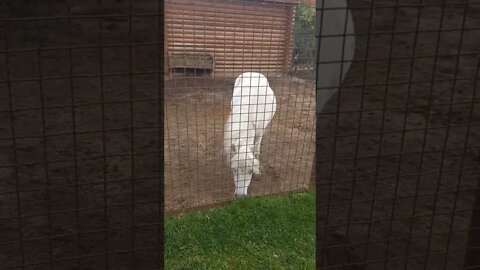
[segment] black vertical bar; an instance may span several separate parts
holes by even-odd
[[[378,144],[378,150],[376,155],[376,159],[371,203],[370,206],[368,227],[367,234],[367,241],[365,251],[365,256],[367,256],[367,264],[368,262],[368,255],[370,250],[372,227],[374,223],[373,215],[375,210],[375,203],[379,201],[377,201],[377,190],[378,180],[382,177],[379,177],[380,170],[380,162],[382,155],[383,147],[383,143],[385,132],[386,109],[389,90],[389,83],[391,70],[391,66],[393,54],[393,44],[398,12],[399,2],[400,1],[396,0],[394,8],[394,13],[393,24],[391,32],[391,37],[389,47],[389,55],[387,59],[388,62],[387,67],[385,85],[384,84],[385,89],[383,97],[382,112],[381,124],[380,129],[380,136]],[[387,247],[386,245],[384,261],[385,267],[387,267],[388,261],[388,254],[390,241],[386,241]],[[394,196],[392,206],[391,220],[394,216],[395,204],[395,194]],[[387,239],[391,233],[391,225],[390,223]],[[396,183],[395,190],[397,190],[398,180]],[[369,19],[373,21],[373,16]],[[365,80],[363,83],[366,84]],[[376,8],[381,8],[377,6]]]
[[[164,110],[163,112],[164,104],[164,79],[163,81],[164,71],[163,59],[164,53],[164,10],[163,1],[159,0],[158,5],[159,27],[158,31],[159,35],[158,39],[159,43],[158,54],[159,55],[158,64],[160,71],[158,74],[158,101],[159,127],[158,132],[159,160],[158,169],[159,173],[158,192],[159,192],[158,197],[159,201],[158,206],[159,224],[158,237],[159,263],[159,270],[164,268],[163,262],[164,252],[164,217],[163,213],[164,209],[164,138]]]
[[[325,220],[325,227],[324,242],[322,248],[328,257],[328,247],[327,243],[328,233],[328,226],[330,211],[331,197],[333,186],[333,181],[335,168],[337,163],[336,162],[338,139],[337,133],[338,134],[340,118],[340,103],[342,91],[342,85],[344,74],[343,75],[344,69],[345,45],[346,43],[349,18],[349,8],[350,4],[348,0],[346,0],[345,13],[345,18],[342,37],[342,43],[340,63],[340,71],[339,80],[337,85],[331,85],[327,88],[323,88],[322,90],[331,90],[337,88],[337,101],[335,105],[335,126],[333,130],[333,138],[334,140],[332,150],[332,156],[330,169],[329,186],[329,194],[327,204],[327,212]],[[320,32],[323,27],[324,15],[322,9],[322,15],[320,25]],[[320,45],[322,37],[320,33],[319,39]],[[346,262],[345,261],[341,268],[345,267]],[[317,61],[320,65],[319,57],[318,57]],[[324,0],[323,4],[328,0]],[[320,56],[320,48],[318,54]],[[319,114],[322,112],[316,112]],[[318,70],[317,75],[318,77]]]
[[[415,215],[419,193],[420,181],[422,177],[422,168],[424,163],[425,155],[425,150],[427,141],[428,131],[430,128],[430,123],[428,120],[431,116],[432,110],[428,109],[427,112],[424,130],[422,147],[420,153],[420,162],[418,166],[419,171],[415,183],[415,193],[412,214],[412,220],[410,225],[407,246],[407,250],[405,255],[406,259],[405,260],[404,269],[407,269],[411,244],[410,243],[412,238],[413,232],[413,225],[415,221]],[[437,32],[437,37],[435,41],[435,52],[433,56],[433,62],[432,75],[430,79],[431,87],[429,92],[427,108],[431,107],[433,96],[433,91],[435,83],[435,77],[437,70],[438,65],[437,64],[439,56],[440,42],[443,23],[444,22],[446,5],[446,0],[442,0],[441,11],[438,28]],[[427,264],[425,260],[425,268]]]
[[[132,43],[132,18],[133,20],[132,11],[132,0],[128,0],[128,23],[129,21],[128,30],[128,53],[129,61],[128,59],[129,69],[129,92],[130,126],[130,136],[131,152],[130,156],[131,164],[130,172],[131,182],[131,199],[130,203],[131,211],[131,250],[132,248],[131,257],[131,269],[135,269],[135,237],[136,233],[135,222],[135,159],[134,154],[135,150],[134,137],[134,115],[133,102],[134,98],[133,91],[133,80],[132,75],[133,70]]]
[[[375,4],[375,0],[372,0],[368,8],[369,12],[369,20],[366,34],[365,57],[363,65],[363,82],[361,88],[361,95],[359,112],[358,121],[358,132],[356,135],[356,146],[354,152],[353,177],[353,181],[352,185],[355,187],[356,183],[358,163],[359,158],[358,156],[359,152],[361,132],[362,126],[366,92],[366,85],[369,63],[368,59],[370,51],[369,49],[370,45],[370,34],[372,30],[373,14],[373,7]],[[351,195],[352,199],[349,206],[349,214],[351,211],[353,204],[354,189],[353,187]],[[363,260],[365,264],[368,259],[367,249],[365,249],[364,259]],[[349,232],[347,227],[347,236]],[[351,213],[347,216],[350,218]],[[367,241],[370,239],[367,237]]]
[[[69,78],[71,101],[72,125],[73,147],[74,169],[75,193],[75,216],[76,232],[75,230],[77,247],[76,254],[78,258],[80,255],[80,240],[79,233],[80,229],[79,206],[79,190],[78,171],[77,148],[76,124],[75,109],[75,95],[73,75],[73,69],[72,44],[72,38],[71,31],[72,33],[71,14],[71,0],[68,0],[67,20],[68,30],[68,42],[69,74],[70,78]],[[81,260],[77,258],[77,267],[80,268]]]
[[[8,31],[7,10],[7,1],[5,0],[3,3],[4,15],[3,13],[4,23],[4,31],[3,35],[5,47],[5,56],[6,80],[8,92],[9,109],[10,113],[10,119],[12,138],[13,155],[14,167],[14,173],[16,189],[16,203],[17,209],[18,229],[20,249],[20,255],[21,269],[24,270],[25,268],[25,260],[24,241],[22,228],[22,224],[20,190],[20,186],[18,174],[18,166],[17,145],[15,123],[14,111],[13,104],[13,96],[12,91],[10,71],[9,64],[9,42],[7,33]]]
[[[397,28],[398,16],[400,1],[396,0],[395,4],[393,24],[392,30],[392,34],[390,42],[390,46],[388,60],[387,74],[386,81],[386,85],[383,108],[382,119],[382,131],[381,137],[379,143],[379,149],[381,149],[383,144],[384,126],[385,115],[387,110],[387,104],[389,85],[392,64],[393,52],[395,36],[395,32]],[[395,182],[393,199],[388,232],[387,237],[389,239],[386,244],[385,254],[385,258],[384,267],[388,269],[388,264],[390,248],[391,241],[390,240],[393,228],[394,218],[395,220],[396,206],[398,195],[399,184],[400,182],[398,177]],[[397,175],[400,175],[400,170],[402,158],[401,153],[397,162]],[[376,169],[378,173],[380,156],[382,151],[379,151],[379,155]],[[403,152],[404,141],[402,137],[400,152]],[[378,174],[375,175],[378,177]]]
[[[440,161],[440,165],[439,174],[437,179],[437,183],[432,210],[431,220],[429,228],[429,235],[427,249],[428,252],[426,261],[425,268],[426,269],[428,265],[428,259],[430,255],[429,250],[432,244],[433,233],[433,229],[435,222],[435,217],[438,201],[440,190],[441,183],[443,172],[443,168],[445,164],[446,149],[447,149],[450,136],[452,108],[454,102],[455,90],[458,79],[459,66],[460,62],[462,48],[464,37],[466,22],[467,14],[467,10],[468,0],[466,0],[463,9],[463,18],[462,23],[456,55],[456,59],[454,76],[452,82],[452,86],[447,117],[447,124],[445,138],[443,144],[441,157]],[[446,269],[448,260],[448,254],[450,237],[452,232],[453,228],[449,232],[449,237],[447,241],[447,252],[445,253],[444,264],[444,269]],[[452,208],[452,214],[454,217],[455,208]],[[461,183],[461,178],[459,178],[457,183]],[[425,120],[429,122],[429,119]],[[465,141],[468,141],[467,137]]]
[[[102,34],[103,30],[103,18],[99,16],[98,21],[99,41],[99,52],[100,90],[101,118],[102,140],[102,151],[103,173],[104,209],[104,228],[105,232],[104,237],[104,251],[105,269],[108,270],[109,266],[108,237],[109,232],[108,227],[108,208],[107,185],[107,181],[106,177],[107,173],[106,150],[106,139],[105,116],[104,84],[103,77],[104,76],[103,63],[103,38]],[[100,10],[102,6],[102,0],[98,0],[98,3]]]
[[[468,269],[480,269],[480,179],[479,177],[474,195],[474,203],[472,211],[471,219],[465,255],[464,267]],[[462,179],[462,175],[466,153],[468,146],[471,130],[473,119],[473,115],[475,103],[477,97],[476,94],[478,83],[480,67],[480,57],[477,56],[477,62],[476,77],[474,81],[471,104],[471,108],[469,116],[469,125],[467,129],[466,137],[463,152],[459,174],[459,182],[457,183],[456,194],[453,211],[455,210],[458,198],[458,194],[460,186],[460,180]],[[452,213],[450,224],[449,233],[451,234],[453,225],[454,213]],[[447,245],[447,253],[448,249],[449,245]],[[450,240],[450,234],[448,239]]]
[[[39,23],[40,21],[40,8],[37,1],[36,7],[37,11],[35,23],[35,29],[38,34],[36,53],[37,53],[37,65],[39,76],[38,84],[39,84],[41,108],[42,128],[42,138],[44,166],[45,173],[46,187],[46,199],[47,203],[46,207],[47,212],[48,236],[48,253],[49,269],[53,269],[53,264],[52,229],[50,199],[50,182],[48,160],[47,146],[46,125],[45,99],[42,76],[43,78],[42,65],[42,54],[41,50],[42,44],[41,44]]]
[[[453,205],[452,212],[450,218],[450,225],[448,233],[448,238],[447,243],[445,260],[444,265],[444,269],[447,269],[448,254],[450,250],[450,242],[453,231],[453,227],[455,215],[455,211],[457,203],[459,196],[459,191],[463,174],[464,163],[468,146],[473,117],[473,113],[476,99],[476,91],[478,79],[478,74],[480,66],[480,62],[477,58],[477,67],[475,73],[476,77],[474,81],[471,104],[471,109],[469,115],[469,121],[465,137],[465,141],[462,155],[460,163],[460,168],[458,174],[458,179],[457,186],[455,192],[455,200]],[[466,30],[465,28],[465,24],[468,8],[466,5],[464,8],[464,17],[462,25],[462,32]],[[459,47],[457,62],[461,56],[460,57],[460,52],[461,46]],[[473,214],[472,216],[472,222],[473,220]],[[455,82],[454,85],[455,88]],[[478,193],[477,196],[478,199]]]
[[[467,243],[465,259],[464,266],[467,269],[480,269],[480,179],[479,177],[477,184],[475,192],[475,198],[474,207],[472,211],[471,221],[470,226]]]
[[[317,194],[319,194],[322,187],[320,184],[319,177],[318,168],[320,168],[321,159],[319,155],[320,155],[320,134],[319,130],[320,126],[320,118],[321,112],[316,108],[316,125],[315,154],[315,158],[314,156],[316,170],[315,181],[315,189]],[[315,29],[315,35],[317,40],[317,44],[316,61],[315,82],[317,82],[319,78],[318,74],[318,70],[320,63],[320,59],[322,32],[323,27],[324,13],[325,1],[322,1],[321,7],[319,8],[315,4],[316,14],[315,21],[320,16],[319,29],[319,33],[318,37]],[[321,233],[319,229],[316,229],[316,246],[322,246],[316,249],[316,268],[321,269],[323,265],[325,265],[327,261],[325,258],[326,254],[325,250],[326,248],[325,244],[321,245],[320,239],[325,239],[322,241],[326,241],[326,237],[328,232],[327,224],[325,224],[325,229],[323,235]],[[325,222],[328,222],[329,207],[329,203],[331,199],[331,195],[332,187],[331,182],[328,186],[329,192],[328,191],[327,208],[327,213],[325,218]],[[317,214],[316,217],[316,224],[321,224],[323,221],[321,216]],[[316,195],[316,202],[317,210],[321,203],[320,196]],[[317,84],[315,88],[316,103],[317,103],[318,89]]]
[[[412,93],[413,77],[415,65],[415,61],[417,53],[418,36],[419,32],[422,10],[419,6],[416,20],[415,32],[412,49],[412,56],[410,64],[410,70],[409,74],[407,94],[405,104],[405,109],[408,108]],[[413,217],[410,222],[409,231],[409,235],[407,239],[407,248],[406,248],[404,265],[403,266],[405,270],[407,269],[408,261],[408,255],[412,236],[413,228]],[[403,124],[401,136],[401,143],[400,150],[402,153],[405,142],[408,118],[408,109],[404,116],[403,120]],[[397,166],[396,175],[397,173],[396,180],[398,182],[401,174],[401,170],[402,160],[403,155],[401,155]],[[416,205],[417,196],[414,196],[414,205]],[[418,184],[416,188],[415,194],[418,194]],[[423,4],[423,0],[421,0],[419,4],[421,5]],[[415,209],[412,212],[412,216],[414,216]]]

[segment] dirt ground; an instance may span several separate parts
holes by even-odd
[[[480,180],[478,176],[480,131],[479,126],[478,86],[474,86],[477,73],[480,33],[477,29],[461,32],[464,7],[463,2],[447,1],[440,38],[437,42],[442,6],[440,1],[423,1],[426,7],[418,8],[419,1],[400,1],[401,6],[394,17],[395,8],[379,8],[387,6],[394,7],[395,0],[374,1],[378,8],[373,11],[369,42],[367,37],[370,9],[357,9],[353,11],[356,33],[356,60],[371,59],[353,63],[339,94],[333,97],[319,120],[321,158],[317,168],[320,184],[317,195],[320,199],[318,222],[321,229],[319,236],[325,252],[323,259],[327,269],[459,269],[463,267],[467,235],[473,204],[474,189]],[[469,4],[464,28],[469,29],[479,26],[479,5]],[[373,1],[351,1],[353,7],[365,7]],[[420,16],[419,32],[416,37],[417,16]],[[412,53],[414,49],[416,58],[412,65]],[[392,40],[391,30],[398,32]],[[458,57],[460,47],[462,56]]]
[[[99,20],[95,17],[85,18],[72,18],[69,25],[67,18],[67,1],[7,1],[7,9],[0,8],[1,17],[23,18],[39,16],[57,16],[57,20],[40,20],[37,26],[35,20],[0,22],[0,202],[0,269],[157,269],[160,261],[159,245],[161,240],[159,224],[160,213],[159,166],[159,67],[159,27],[157,11],[158,1],[151,1],[150,11],[134,6],[134,12],[151,15],[133,18],[130,37],[128,17],[112,16],[102,20],[101,40]],[[75,8],[75,14],[125,14],[129,11],[124,7],[101,10],[95,7],[96,1],[70,1]],[[4,32],[8,38],[8,74],[5,54]],[[129,40],[133,42],[130,62]],[[52,49],[38,51],[37,46]],[[107,44],[100,51],[99,44]],[[10,83],[5,82],[9,75]],[[9,88],[12,94],[10,103]]]
[[[214,78],[171,78],[166,81],[165,94],[165,205],[168,210],[177,210],[233,200],[234,188],[233,176],[223,151],[223,138],[224,126],[230,111],[230,101],[232,97],[234,77],[224,77],[218,75]],[[277,99],[277,111],[265,134],[262,144],[260,160],[261,168],[261,175],[255,177],[249,188],[249,193],[253,195],[277,193],[307,188],[310,180],[315,142],[315,102],[314,81],[284,76],[280,77],[270,76],[266,73]]]
[[[111,17],[103,20],[101,41],[98,19],[71,19],[71,61],[68,47],[68,20],[40,21],[38,30],[32,20],[0,23],[0,33],[7,33],[9,51],[7,75],[4,36],[0,40],[0,263],[1,268],[20,269],[17,265],[28,264],[30,269],[49,269],[51,259],[54,269],[148,269],[158,263],[159,174],[158,131],[158,78],[157,17],[134,17],[131,37],[127,18]],[[474,87],[477,70],[479,39],[479,4],[469,4],[464,31],[451,31],[462,27],[463,2],[445,6],[443,28],[436,53],[437,35],[441,12],[440,0],[423,1],[430,6],[417,7],[419,0],[404,0],[395,17],[392,7],[374,10],[368,50],[368,60],[353,63],[343,88],[329,103],[324,114],[319,117],[321,156],[317,170],[320,176],[319,239],[328,249],[327,264],[334,269],[346,262],[352,263],[369,260],[370,264],[345,267],[352,269],[441,269],[458,269],[462,266],[473,199],[473,190],[478,182],[480,132],[479,128],[478,87]],[[175,79],[166,81],[165,98],[166,125],[165,134],[165,207],[172,209],[229,200],[233,192],[233,180],[221,154],[222,133],[232,82],[229,78],[189,80]],[[308,183],[313,141],[313,96],[311,83],[286,76],[270,81],[281,105],[263,142],[262,176],[251,184],[252,195],[301,187]],[[358,9],[353,11],[357,34],[356,60],[365,59],[370,9]],[[7,10],[0,9],[8,17],[37,16],[34,1],[11,0]],[[66,1],[50,1],[39,9],[42,16],[66,14]],[[376,0],[377,7],[393,6],[395,0]],[[58,49],[42,50],[21,51],[39,45]],[[134,11],[148,13],[158,9],[141,7],[134,7]],[[415,35],[417,13],[420,9],[420,34]],[[395,18],[397,33],[392,42],[390,32]],[[367,6],[371,1],[357,0],[351,6]],[[128,39],[135,41],[129,63]],[[457,67],[459,40],[462,33],[461,56]],[[416,49],[411,80],[411,60],[414,44]],[[98,43],[118,44],[99,50]],[[75,12],[94,13],[88,8],[78,8]],[[125,12],[125,5],[108,12]],[[33,78],[44,77],[42,85]],[[70,80],[70,67],[75,78]],[[96,1],[81,1],[86,5]],[[12,90],[11,103],[8,89]]]
[[[8,59],[0,52],[0,208],[0,265],[13,267],[25,264],[37,269],[49,268],[50,260],[56,269],[137,269],[145,269],[158,262],[159,181],[158,122],[159,64],[157,19],[154,15],[133,18],[131,37],[127,17],[103,18],[101,26],[98,19],[71,19],[71,43],[68,39],[69,22],[65,19],[46,21],[25,20],[0,24],[8,39]],[[165,210],[184,209],[233,199],[233,178],[222,158],[223,127],[231,95],[233,79],[218,77],[214,79],[175,79],[165,81]],[[263,141],[262,154],[262,175],[251,184],[250,191],[252,195],[304,188],[310,179],[314,141],[314,82],[279,76],[270,80],[279,104],[277,113]],[[10,1],[6,15],[12,17],[28,17],[38,15],[33,2]],[[66,15],[66,2],[52,1],[38,9],[41,16]],[[103,12],[93,4],[73,8],[77,15]],[[125,6],[106,10],[126,13]],[[39,45],[53,49],[39,51],[34,49]],[[0,48],[5,51],[5,40],[2,36]],[[136,8],[134,12],[146,12],[145,7]],[[99,49],[98,43],[113,44]],[[136,44],[129,51],[129,39]]]

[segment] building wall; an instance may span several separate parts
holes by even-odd
[[[283,70],[290,64],[294,15],[295,10],[294,6],[281,3],[261,3],[252,1],[206,0],[166,0],[165,28],[167,54],[196,54],[211,53],[215,58],[215,73],[240,73],[244,71],[278,72]]]

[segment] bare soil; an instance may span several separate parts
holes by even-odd
[[[325,249],[322,259],[332,269],[459,269],[463,267],[467,236],[473,206],[474,190],[479,181],[480,112],[478,103],[479,89],[476,79],[478,71],[480,32],[476,30],[461,31],[464,17],[466,30],[480,24],[479,5],[468,4],[467,16],[463,16],[465,4],[454,1],[424,1],[424,7],[418,7],[419,1],[399,1],[401,7],[395,12],[395,0],[375,1],[373,12],[367,7],[374,1],[351,1],[355,21],[356,37],[356,58],[360,62],[354,62],[339,93],[332,98],[319,118],[320,158],[317,169],[320,181],[317,194],[320,198],[318,217],[320,229],[319,239]],[[442,27],[438,34],[442,11],[442,2],[446,2]],[[367,29],[372,15],[371,30]],[[399,32],[392,37],[391,31]],[[420,19],[417,32],[417,17]]]
[[[109,14],[108,18],[100,20],[95,17],[66,19],[68,1],[7,1],[6,9],[0,8],[0,17],[23,18],[0,23],[0,269],[157,269],[160,261],[159,245],[161,240],[159,219],[161,214],[159,153],[159,80],[158,73],[161,53],[158,48],[159,32],[158,15],[133,17],[130,33],[128,16],[111,16],[117,14],[128,14],[128,8],[100,9],[95,8],[97,1],[70,1],[76,8],[75,14]],[[156,14],[158,1],[151,1],[151,7],[147,11],[134,5],[133,12]],[[39,15],[43,17],[56,16],[56,20],[28,19]],[[113,5],[113,1],[105,0],[104,5]],[[129,40],[134,44],[130,51]],[[4,52],[8,48],[8,60]],[[8,39],[7,47],[4,32]]]
[[[102,21],[101,41],[97,18],[67,20],[63,19],[45,21],[25,20],[0,24],[1,33],[7,33],[9,50],[7,67],[5,39],[0,37],[0,232],[0,265],[5,268],[28,264],[33,269],[91,269],[144,269],[150,269],[159,262],[158,242],[159,197],[158,108],[159,81],[158,20],[153,16],[134,17],[130,36],[128,17],[111,17]],[[468,31],[454,31],[462,28],[464,2],[449,1],[444,11],[442,31],[437,42],[442,6],[440,0],[424,1],[428,6],[418,7],[419,0],[401,1],[395,17],[392,0],[378,0],[372,16],[369,9],[354,9],[357,47],[356,59],[371,59],[353,63],[343,87],[318,118],[320,143],[319,178],[319,242],[330,247],[325,258],[331,269],[340,269],[345,262],[353,263],[349,269],[426,269],[458,269],[462,267],[473,202],[473,191],[478,182],[480,156],[478,147],[480,142],[477,72],[479,36],[480,6],[469,4],[465,25]],[[165,206],[169,210],[229,200],[233,198],[233,180],[221,152],[221,143],[233,78],[174,79],[165,81]],[[311,82],[285,76],[271,80],[280,106],[262,145],[262,175],[250,185],[252,195],[301,188],[308,184],[314,140],[313,87]],[[66,15],[66,1],[51,1],[36,8],[35,1],[14,0],[2,14],[8,17],[24,17],[58,15]],[[155,4],[149,9],[134,7],[134,12],[157,11]],[[351,1],[352,6],[367,6],[371,1]],[[40,46],[58,48],[50,50],[23,50]],[[126,13],[124,5],[107,12]],[[370,15],[372,20],[368,50],[367,35]],[[417,36],[416,23],[419,10],[421,19]],[[394,18],[397,33],[391,41]],[[88,7],[75,12],[94,13]],[[117,45],[99,49],[99,43]],[[128,40],[136,43],[129,52]],[[416,59],[411,66],[413,47]],[[87,6],[96,1],[81,1]]]
[[[174,79],[165,81],[165,172],[159,169],[159,92],[158,20],[154,15],[134,17],[130,28],[128,17],[114,16],[100,20],[96,18],[74,18],[69,22],[66,18],[67,2],[51,1],[39,7],[34,1],[9,1],[6,17],[60,16],[58,20],[31,20],[11,21],[0,26],[8,38],[7,46],[4,38],[0,39],[0,50],[9,49],[8,60],[5,53],[0,53],[0,217],[0,265],[14,268],[24,264],[39,269],[86,269],[149,269],[158,262],[160,190],[159,173],[165,174],[165,209],[170,211],[233,200],[233,178],[222,157],[223,127],[231,96],[233,78]],[[262,154],[262,175],[252,183],[250,191],[252,195],[304,188],[310,179],[314,141],[314,82],[280,77],[271,80],[279,105],[277,113],[263,141]],[[83,1],[72,9],[75,14],[127,14],[127,7],[116,1],[103,1],[112,8],[99,8],[94,1]],[[158,9],[153,5],[150,9],[134,4],[133,13],[154,14]]]
[[[165,99],[165,202],[167,210],[177,210],[233,200],[234,183],[233,176],[223,151],[223,140],[224,126],[230,111],[230,102],[233,92],[233,85],[235,78],[218,76],[214,78],[174,78],[166,80]],[[261,175],[255,177],[249,188],[249,194],[254,195],[278,193],[307,188],[310,180],[315,142],[315,102],[314,81],[282,76],[270,76],[266,73],[277,99],[277,111],[269,126],[262,142],[260,161],[261,167]]]

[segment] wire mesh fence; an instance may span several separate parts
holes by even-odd
[[[167,211],[185,209],[233,199],[233,174],[224,156],[223,131],[236,73],[257,70],[266,75],[278,101],[278,111],[262,143],[262,179],[252,186],[251,195],[302,188],[309,181],[313,154],[314,85],[313,62],[304,60],[315,55],[302,51],[302,45],[315,37],[307,31],[295,37],[295,6],[301,1],[276,1],[272,3],[253,1],[172,1],[166,2],[165,39],[168,48],[162,53],[162,1],[126,1],[122,0],[82,1],[5,1],[1,5],[1,28],[0,135],[1,221],[0,264],[2,269],[146,269],[152,266],[160,267],[161,255],[162,187],[159,174],[165,174],[165,207]],[[161,79],[166,76],[165,107],[161,106],[163,101]],[[299,63],[304,66],[289,76],[289,70]],[[214,54],[198,54],[213,46]],[[293,63],[291,53],[294,48],[299,49]],[[159,137],[164,139],[165,150],[163,154]],[[161,122],[164,112],[166,125],[164,131]],[[263,162],[264,156],[272,159],[271,163]],[[165,60],[162,64],[159,58],[164,52]],[[306,19],[312,21],[312,12]],[[165,162],[165,172],[160,170]]]
[[[260,166],[252,179],[248,175],[248,195],[271,194],[307,188],[310,181],[313,162],[315,118],[315,47],[314,24],[315,9],[314,2],[302,2],[297,0],[260,1],[172,0],[165,3],[166,70],[165,93],[165,211],[176,211],[219,203],[235,199],[237,173],[232,162],[237,159],[237,164],[250,161]],[[236,77],[245,72],[261,73],[241,80]],[[271,118],[273,95],[276,108]],[[227,120],[232,124],[227,130]],[[255,145],[255,150],[246,150]],[[270,94],[266,95],[267,87]]]
[[[162,42],[161,29],[163,6],[159,1],[55,1],[1,1],[0,46],[0,269],[148,269],[154,265],[160,267],[162,207],[160,173],[162,152],[159,138],[163,137],[160,115],[160,88]]]
[[[261,72],[266,78],[276,98],[277,109],[262,138],[259,171],[248,188],[249,195],[269,194],[307,188],[312,177],[314,151],[317,176],[319,265],[324,269],[479,269],[479,135],[478,93],[480,22],[478,1],[430,0],[335,0],[311,1],[284,0],[272,1],[237,0],[165,1],[165,26],[161,25],[163,10],[162,1],[91,0],[48,1],[4,0],[0,8],[0,269],[143,269],[161,266],[161,210],[176,211],[233,200],[235,185],[231,164],[224,152],[225,125],[230,114],[235,80],[242,72]],[[161,200],[161,174],[165,176],[165,201]],[[317,25],[317,41],[314,37],[312,23]],[[160,80],[165,77],[164,97]],[[162,39],[167,43],[162,53]]]
[[[318,264],[324,269],[479,269],[478,207],[479,159],[478,143],[480,138],[478,104],[479,50],[479,1],[422,0],[402,1],[395,0],[341,1],[317,1],[317,14],[321,20],[318,70],[326,69],[329,39],[340,38],[344,45],[352,34],[348,22],[353,19],[355,43],[355,56],[353,60],[345,56],[349,49],[343,49],[341,58],[334,60],[350,67],[342,84],[340,74],[334,82],[326,82],[321,71],[318,75],[317,97],[331,92],[330,87],[342,85],[321,111],[317,106],[318,146],[316,157],[318,209],[317,220],[317,238],[320,254]],[[337,73],[342,73],[341,68],[337,66]],[[340,26],[331,23],[341,21]]]

